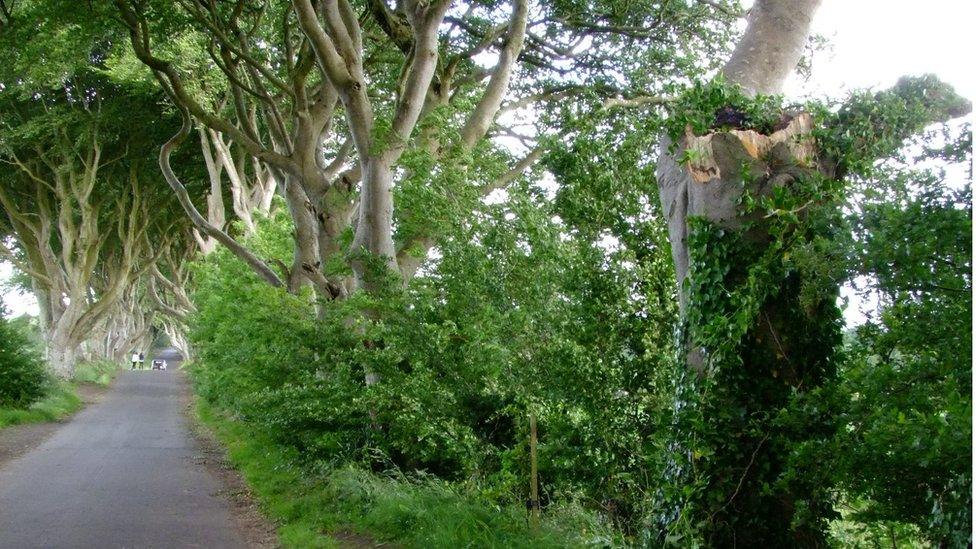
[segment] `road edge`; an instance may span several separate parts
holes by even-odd
[[[63,427],[72,421],[75,416],[92,405],[99,403],[102,399],[112,388],[112,384],[103,385],[87,383],[76,383],[72,388],[73,393],[77,396],[81,403],[77,408],[62,416],[49,421],[34,421],[0,427],[0,468],[28,453],[41,445]]]
[[[217,496],[223,498],[229,505],[232,516],[248,546],[260,549],[277,549],[282,547],[279,540],[277,524],[270,520],[262,511],[255,495],[241,474],[232,464],[227,454],[227,450],[210,427],[200,420],[197,405],[197,397],[184,370],[176,370],[183,380],[180,382],[182,410],[191,434],[198,445],[200,453],[194,457],[194,461],[205,467],[210,475],[218,481],[222,488]]]

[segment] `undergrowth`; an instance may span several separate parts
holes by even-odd
[[[53,385],[45,397],[25,409],[15,408],[0,408],[0,429],[14,425],[55,421],[59,420],[75,412],[81,408],[82,402],[73,385],[66,382],[60,382]]]
[[[113,380],[120,370],[119,364],[104,359],[99,361],[85,362],[78,365],[73,376],[72,380],[77,383],[88,383],[103,386],[107,386]]]
[[[446,482],[432,477],[394,473],[377,474],[352,465],[316,470],[314,466],[302,464],[296,450],[275,443],[270,436],[242,422],[229,418],[203,399],[197,399],[197,414],[228,450],[230,461],[241,472],[268,516],[279,524],[279,539],[285,547],[338,547],[338,542],[330,533],[352,534],[408,547],[604,547],[618,545],[611,530],[596,516],[574,505],[551,506],[545,511],[539,534],[533,535],[527,522],[525,510],[514,506],[503,506],[485,500],[460,484]]]

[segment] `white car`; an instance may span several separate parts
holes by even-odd
[[[154,359],[152,362],[152,370],[167,370],[167,363],[165,359]]]

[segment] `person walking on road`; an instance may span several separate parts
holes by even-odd
[[[139,352],[138,357],[139,367],[140,369],[144,369],[144,361],[145,357],[143,352]]]
[[[132,366],[131,367],[132,370],[135,370],[137,365],[139,362],[140,355],[139,354],[134,352],[131,357]]]

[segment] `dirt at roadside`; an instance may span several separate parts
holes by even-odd
[[[90,384],[81,384],[76,387],[76,392],[85,404],[85,406],[96,403],[101,399],[103,395],[109,391],[110,386],[106,386]]]
[[[62,425],[70,420],[72,415],[56,422],[38,423],[9,426],[0,431],[0,467],[26,453],[40,445],[58,430]],[[76,391],[86,406],[98,402],[103,395],[108,391],[108,387],[84,384],[77,387]]]
[[[211,432],[195,418],[193,410],[193,398],[185,378],[181,381],[182,397],[185,413],[190,429],[199,445],[199,451],[194,457],[195,463],[205,466],[209,473],[223,485],[220,495],[231,504],[232,514],[240,531],[247,542],[247,547],[261,549],[279,547],[276,528],[261,512],[248,486],[239,473],[228,461],[224,449]]]
[[[0,431],[0,466],[28,452],[42,443],[61,427],[59,422],[50,423],[30,424],[9,426]]]

